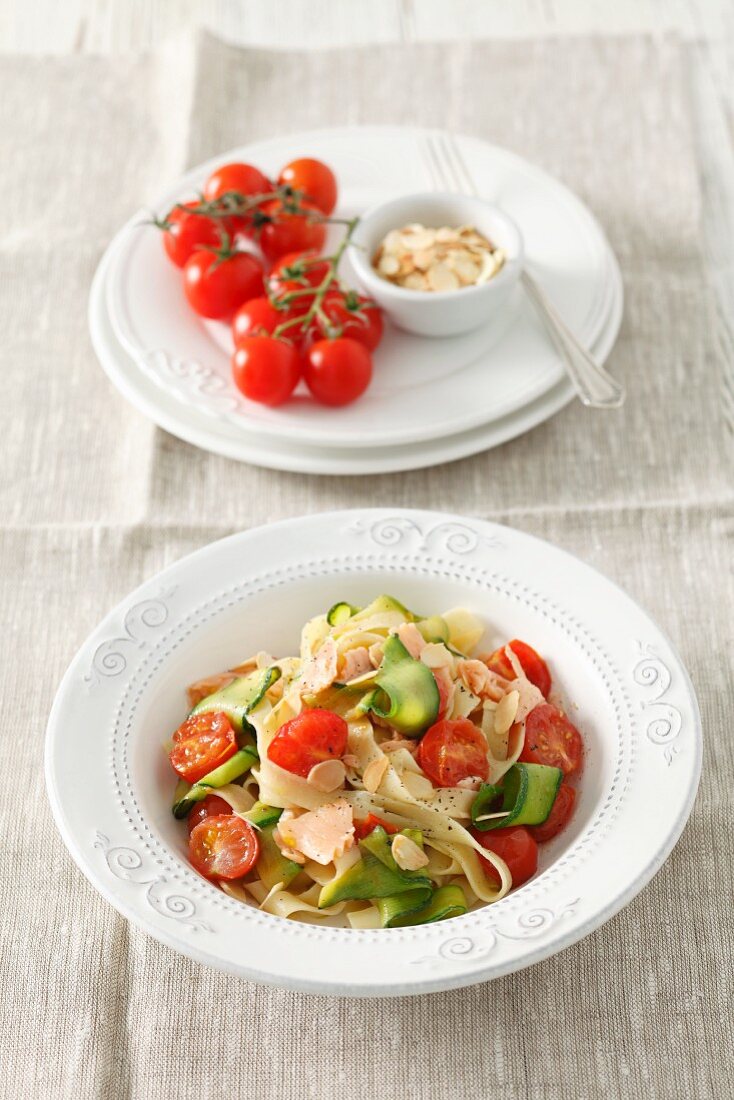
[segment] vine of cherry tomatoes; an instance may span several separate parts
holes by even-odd
[[[374,302],[341,285],[336,269],[358,221],[331,218],[337,201],[337,182],[329,166],[313,158],[299,158],[286,165],[274,183],[254,165],[235,162],[218,167],[207,180],[200,199],[177,204],[159,225],[166,254],[183,272],[183,289],[190,306],[203,318],[231,321],[235,350],[231,360],[234,382],[247,398],[273,407],[288,400],[302,378],[317,401],[335,407],[353,402],[368,388],[372,375],[372,355],[383,335],[382,313]],[[333,255],[321,256],[328,222],[344,224],[345,234]]]

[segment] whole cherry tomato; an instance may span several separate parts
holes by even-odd
[[[462,780],[474,777],[486,780],[489,774],[488,745],[482,732],[466,717],[453,720],[441,720],[428,729],[420,741],[417,754],[417,760],[423,770],[435,785],[441,787],[454,787]]]
[[[246,302],[237,310],[232,323],[232,331],[235,347],[250,336],[272,335],[276,328],[292,316],[291,311],[276,309],[267,297],[257,297]]]
[[[317,400],[326,405],[341,406],[351,403],[364,393],[369,385],[372,375],[372,358],[366,348],[355,340],[343,337],[338,339],[317,341],[305,354],[303,372],[306,383]]]
[[[235,251],[226,256],[210,251],[199,251],[192,254],[184,268],[184,287],[187,298],[193,309],[202,316],[213,319],[228,318],[245,302],[262,294],[263,284],[263,269],[261,264],[251,253]]]
[[[375,350],[381,341],[383,333],[383,318],[381,309],[368,298],[362,297],[351,291],[344,293],[339,290],[332,291],[328,289],[322,304],[322,311],[328,319],[328,330],[336,330],[337,334],[357,341],[370,351]],[[320,317],[313,327],[313,340],[322,339],[330,334]]]
[[[260,847],[257,833],[251,824],[238,816],[232,813],[225,815],[208,816],[194,827],[189,836],[189,857],[195,869],[208,878],[231,880],[244,877],[252,868],[258,859]]]
[[[340,758],[346,750],[348,731],[347,723],[342,717],[328,710],[316,708],[303,711],[280,728],[267,749],[268,759],[282,768],[306,778],[313,766],[327,760]]]
[[[301,288],[318,287],[330,270],[330,262],[313,251],[287,253],[275,262],[267,277],[268,289],[273,296],[278,296],[286,290],[297,286]]]
[[[209,176],[204,187],[204,198],[208,201],[212,201],[229,192],[236,192],[244,195],[265,194],[272,192],[273,186],[266,176],[255,166],[240,162],[233,162],[219,167]]]
[[[505,861],[512,878],[512,888],[517,887],[534,875],[537,869],[538,855],[538,848],[535,840],[525,826],[514,826],[485,832],[469,830],[484,848],[492,851]],[[500,886],[500,877],[490,860],[480,857],[487,878]]]
[[[326,239],[326,228],[322,220],[323,214],[314,204],[304,201],[299,204],[304,213],[290,213],[280,200],[274,200],[263,205],[263,212],[270,220],[263,225],[260,231],[259,241],[263,254],[271,264],[289,252],[320,251]]]
[[[235,383],[242,393],[251,400],[273,407],[281,404],[291,396],[300,377],[300,356],[291,342],[266,336],[250,336],[241,340],[232,357],[232,370]]]
[[[299,158],[286,165],[281,172],[278,180],[279,184],[288,185],[301,192],[326,215],[331,214],[337,203],[337,185],[335,175],[325,163],[313,158]]]
[[[173,736],[173,745],[169,755],[170,763],[178,775],[189,783],[196,783],[211,771],[227,761],[237,750],[236,734],[226,715],[221,712],[207,712],[190,716],[176,731]]]
[[[169,257],[177,266],[182,267],[192,254],[206,246],[217,248],[223,238],[218,220],[200,214],[192,213],[191,209],[199,205],[195,200],[171,209],[165,218],[163,236],[164,247]]]

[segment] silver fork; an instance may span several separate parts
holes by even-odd
[[[586,406],[594,408],[618,408],[625,402],[625,388],[606,371],[580,343],[565,323],[538,284],[526,270],[521,275],[521,282],[530,300],[543,322],[561,358],[578,398]],[[454,135],[446,132],[430,132],[425,135],[425,158],[435,186],[444,190],[471,194],[477,197],[477,189]]]

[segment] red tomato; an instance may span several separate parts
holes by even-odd
[[[203,801],[195,805],[189,813],[187,818],[188,830],[190,834],[194,827],[209,816],[230,814],[233,812],[231,807],[225,799],[215,795],[207,795]]]
[[[369,385],[372,375],[372,361],[370,353],[363,345],[352,339],[338,338],[331,340],[319,340],[309,349],[304,358],[303,372],[308,387],[319,402],[332,406],[341,406],[351,403],[364,393]]]
[[[258,297],[245,302],[238,310],[234,317],[232,325],[232,331],[235,347],[245,339],[252,336],[271,335],[277,327],[292,316],[291,312],[286,310],[277,310],[266,297]]]
[[[514,826],[485,832],[470,830],[483,847],[493,852],[505,861],[511,876],[513,888],[519,886],[533,876],[537,870],[538,856],[538,845],[526,827]],[[488,879],[500,886],[500,877],[490,861],[480,856],[480,860]]]
[[[348,728],[343,718],[325,709],[316,708],[303,711],[280,728],[268,747],[267,754],[271,761],[286,770],[306,778],[312,767],[325,760],[340,758],[346,752]]]
[[[193,201],[173,208],[166,217],[165,222],[168,227],[163,231],[163,243],[169,257],[178,267],[183,267],[193,252],[200,250],[204,246],[219,247],[222,239],[219,221],[200,214],[191,213],[189,209],[198,205],[197,201]]]
[[[300,207],[307,213],[297,214],[287,212],[279,200],[275,200],[263,205],[263,213],[271,219],[262,226],[259,239],[260,247],[267,260],[271,263],[290,252],[320,251],[325,241],[326,231],[321,211],[310,202],[301,202]]]
[[[191,783],[195,783],[215,768],[226,762],[237,750],[236,734],[226,715],[219,711],[190,716],[173,734],[173,746],[169,754],[171,765],[180,777]]]
[[[245,876],[256,863],[260,848],[256,831],[249,823],[236,815],[230,814],[209,816],[194,827],[189,837],[189,858],[195,869],[207,878],[232,880]]]
[[[233,162],[219,167],[210,175],[204,187],[204,198],[208,201],[213,201],[228,192],[236,192],[244,195],[265,194],[272,192],[273,186],[266,176],[256,167],[247,163]]]
[[[487,740],[479,729],[465,717],[454,720],[441,720],[430,727],[421,740],[418,748],[417,759],[422,769],[435,785],[442,787],[455,787],[459,781],[471,777],[478,777],[485,781],[489,773]]]
[[[337,185],[335,175],[325,163],[313,158],[301,158],[291,162],[284,167],[277,182],[282,185],[288,185],[294,189],[302,192],[326,215],[331,214],[337,203]]]
[[[276,261],[269,274],[267,280],[270,293],[275,297],[294,289],[302,289],[319,286],[329,271],[331,266],[329,261],[318,257],[316,252],[292,252],[286,254]]]
[[[558,767],[568,776],[578,771],[581,765],[583,753],[583,743],[580,733],[564,714],[551,704],[545,703],[534,708],[526,718],[525,727],[525,743],[519,759],[524,762]]]
[[[515,639],[508,643],[523,669],[527,677],[541,692],[546,698],[551,688],[551,677],[547,665],[543,659],[532,647],[519,640]],[[504,651],[504,646],[498,649],[487,659],[486,663],[491,670],[507,679],[515,679],[515,674],[513,668]]]
[[[359,840],[363,839],[371,833],[376,827],[382,827],[391,836],[399,831],[398,827],[386,821],[374,814],[370,813],[367,818],[354,821],[354,829],[355,837]]]
[[[375,350],[381,341],[383,333],[383,320],[382,311],[370,299],[356,295],[352,291],[345,294],[340,291],[328,291],[324,299],[322,309],[329,322],[329,329],[337,335],[346,337],[358,341],[370,351]],[[327,326],[320,319],[315,327],[314,340],[328,335]]]
[[[211,251],[200,251],[192,254],[184,268],[184,287],[187,298],[193,309],[202,316],[213,319],[228,318],[245,302],[262,294],[263,286],[263,268],[259,261],[251,254],[244,252],[235,252],[225,258]]]
[[[232,357],[232,370],[235,383],[242,393],[251,400],[273,407],[280,405],[290,397],[298,382],[300,375],[300,357],[294,346],[287,341],[266,336],[252,336],[241,339]]]
[[[558,790],[552,809],[546,821],[539,825],[529,827],[531,834],[539,844],[550,840],[562,831],[572,816],[575,807],[576,793],[575,789],[563,780]]]

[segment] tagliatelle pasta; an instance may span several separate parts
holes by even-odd
[[[485,657],[472,652],[485,632],[482,624],[465,608],[422,618],[390,596],[380,596],[363,609],[342,602],[303,625],[298,657],[272,658],[263,650],[233,671],[207,676],[189,688],[194,710],[173,736],[168,757],[180,778],[172,808],[176,817],[189,820],[189,856],[194,867],[238,901],[278,917],[365,929],[442,920],[497,901],[537,870],[537,846],[557,833],[571,815],[583,747],[580,735],[562,711],[547,702],[551,674],[542,658],[528,644],[514,640]]]

